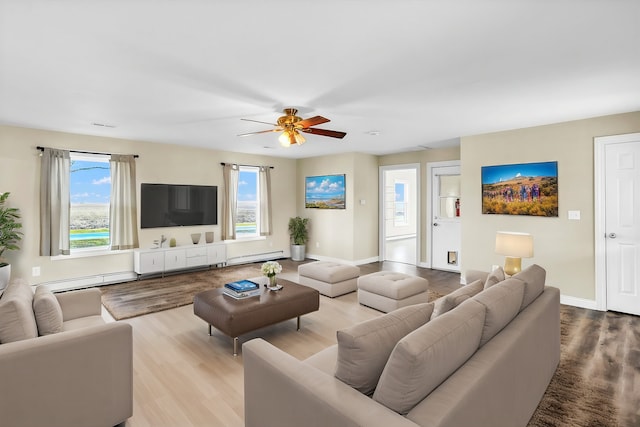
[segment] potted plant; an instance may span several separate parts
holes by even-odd
[[[11,271],[11,265],[3,261],[2,256],[6,250],[15,250],[19,249],[17,244],[21,239],[22,233],[20,230],[23,225],[19,222],[20,216],[18,209],[7,207],[5,204],[10,193],[6,192],[0,195],[0,289],[4,289],[9,282]]]
[[[290,218],[288,226],[291,242],[291,258],[295,261],[304,261],[306,244],[308,240],[308,225],[309,219],[298,217]]]

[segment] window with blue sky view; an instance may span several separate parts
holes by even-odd
[[[236,234],[237,238],[252,237],[259,235],[258,225],[259,205],[258,183],[259,177],[258,168],[254,167],[240,167],[239,174],[237,201],[237,211]]]
[[[76,249],[106,247],[109,243],[109,212],[111,181],[109,158],[105,156],[93,158],[88,158],[81,156],[75,156],[71,154],[70,191],[70,245],[72,250]]]

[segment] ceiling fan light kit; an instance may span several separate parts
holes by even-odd
[[[297,110],[293,108],[287,108],[283,110],[285,115],[278,118],[277,123],[273,125],[274,129],[249,133],[238,135],[239,136],[246,136],[271,132],[282,132],[278,139],[280,143],[283,147],[288,147],[294,144],[302,145],[306,140],[300,132],[302,132],[342,139],[347,134],[344,132],[315,128],[311,127],[323,123],[329,122],[330,120],[321,116],[315,116],[307,119],[303,119],[297,115]],[[270,123],[247,119],[240,119],[242,120],[268,124]]]

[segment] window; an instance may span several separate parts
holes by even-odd
[[[244,238],[261,236],[259,227],[260,221],[260,212],[259,208],[260,204],[259,195],[259,168],[250,166],[239,166],[239,172],[238,183],[237,204],[236,237],[240,239]]]
[[[408,223],[407,214],[408,210],[407,205],[407,186],[405,182],[396,181],[394,185],[395,191],[394,219],[394,225],[405,225]]]
[[[110,241],[109,224],[109,216],[111,185],[111,174],[109,160],[109,156],[103,155],[92,155],[71,153],[70,186],[70,216],[69,220],[70,236],[70,251],[76,251],[84,249],[108,249]]]

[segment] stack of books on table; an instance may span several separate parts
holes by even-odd
[[[223,292],[224,294],[237,299],[242,299],[260,295],[261,291],[260,287],[257,283],[247,280],[243,280],[239,281],[224,284]]]

